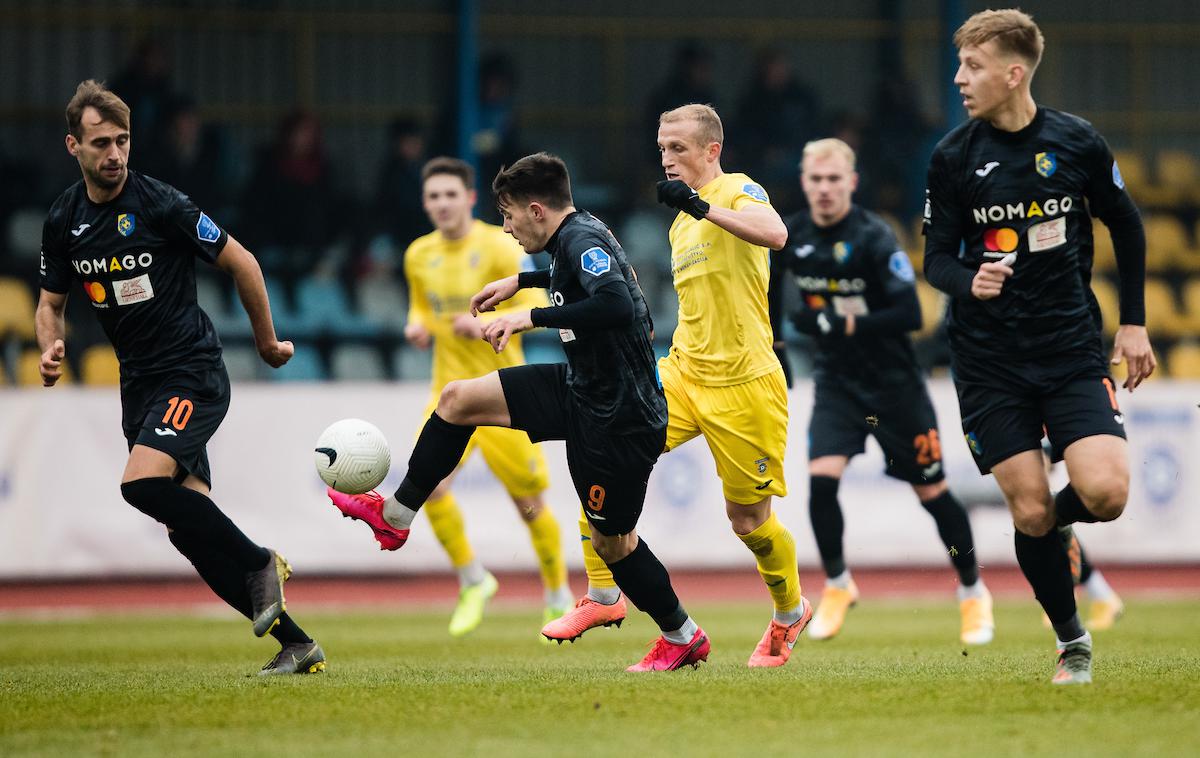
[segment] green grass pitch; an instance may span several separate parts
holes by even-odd
[[[595,630],[573,645],[543,646],[534,639],[541,613],[509,606],[495,610],[472,637],[448,639],[445,611],[300,612],[299,620],[322,642],[330,660],[325,674],[264,679],[252,675],[275,650],[273,642],[252,639],[247,624],[222,616],[127,615],[56,621],[0,619],[0,756],[139,755],[398,755],[732,756],[817,755],[1200,755],[1200,666],[1196,641],[1200,610],[1196,601],[1134,601],[1114,630],[1098,634],[1094,686],[1052,688],[1053,642],[1032,602],[999,602],[997,641],[965,652],[957,642],[957,610],[952,603],[890,600],[861,603],[838,639],[820,643],[802,638],[786,668],[748,671],[744,663],[765,626],[764,604],[695,604],[690,610],[714,640],[713,655],[700,669],[646,676],[623,672],[656,633],[646,617],[634,613],[621,630]]]

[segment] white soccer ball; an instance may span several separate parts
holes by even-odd
[[[367,492],[378,486],[387,475],[391,462],[390,450],[383,434],[377,427],[361,419],[350,418],[335,422],[322,432],[317,441],[315,451],[315,462],[317,470],[323,481],[333,489],[346,494],[359,494]]]

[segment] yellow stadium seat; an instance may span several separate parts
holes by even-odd
[[[917,292],[922,314],[922,327],[915,335],[921,337],[932,335],[944,317],[945,301],[943,294],[922,279],[918,279],[916,283]]]
[[[1200,277],[1193,277],[1184,284],[1182,290],[1183,311],[1187,322],[1187,331],[1195,335],[1200,335]]]
[[[24,339],[32,340],[34,336],[34,324],[35,304],[29,288],[20,280],[7,277],[0,277],[0,336],[11,335]]]
[[[1167,356],[1167,367],[1172,378],[1185,379],[1200,379],[1200,344],[1190,342],[1178,344],[1170,350]]]
[[[1131,151],[1114,151],[1114,157],[1119,167],[1119,171],[1127,189],[1137,200],[1147,201],[1152,189],[1149,174],[1145,160],[1141,154]]]
[[[1091,283],[1091,288],[1096,298],[1102,314],[1105,335],[1111,336],[1115,334],[1119,321],[1119,297],[1115,286],[1106,279],[1094,277]]]
[[[1158,181],[1172,205],[1180,205],[1192,202],[1200,197],[1200,163],[1192,153],[1176,150],[1165,150],[1158,153],[1156,163]]]
[[[1147,327],[1151,335],[1165,337],[1177,337],[1186,333],[1188,325],[1185,314],[1181,313],[1170,285],[1162,279],[1152,277],[1147,279],[1145,287],[1145,300]]]
[[[1147,249],[1147,271],[1159,272],[1175,267],[1177,261],[1184,261],[1192,254],[1184,226],[1175,218],[1168,215],[1147,215],[1144,220]]]
[[[84,383],[91,385],[119,385],[120,381],[119,363],[111,347],[105,344],[99,344],[86,349],[81,358],[81,373]]]
[[[1115,257],[1110,234],[1106,225],[1098,219],[1093,219],[1093,230],[1094,250],[1093,273],[1108,273],[1116,271]]]
[[[41,352],[35,348],[30,348],[21,353],[15,374],[16,384],[24,386],[41,386],[43,382],[39,371]],[[63,376],[58,380],[57,385],[69,384],[72,380],[69,363],[63,363]]]

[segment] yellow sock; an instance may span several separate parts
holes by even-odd
[[[778,519],[773,511],[769,518],[760,526],[749,534],[738,536],[755,555],[759,572],[771,593],[777,611],[785,612],[795,609],[800,603],[800,587],[794,539],[791,533]]]
[[[595,551],[591,541],[591,531],[586,517],[581,506],[578,524],[580,531],[583,556],[589,587],[602,588],[613,588],[617,586],[612,574],[608,567]]]
[[[457,569],[469,565],[474,559],[474,553],[466,534],[464,520],[453,494],[447,494],[442,497],[428,500],[422,509],[428,518],[438,540],[446,552],[453,566]]]
[[[565,585],[567,581],[567,571],[564,559],[561,540],[561,530],[552,510],[548,506],[543,508],[533,520],[526,522],[534,549],[539,561],[539,566],[544,586],[548,590],[555,590]]]

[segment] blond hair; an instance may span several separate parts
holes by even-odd
[[[672,123],[691,120],[696,122],[697,126],[695,134],[698,142],[703,146],[713,143],[723,144],[723,127],[720,117],[711,105],[703,104],[687,104],[665,112],[661,114],[659,120],[660,124]]]
[[[130,109],[121,98],[106,88],[102,83],[90,79],[81,82],[67,106],[65,113],[69,131],[77,140],[82,138],[82,128],[81,121],[84,110],[88,107],[95,108],[103,121],[109,121],[127,132],[130,128]]]
[[[1018,56],[1026,61],[1035,70],[1041,59],[1044,48],[1044,36],[1030,15],[1018,9],[983,10],[971,16],[955,33],[953,39],[955,46],[960,49],[969,46],[978,46],[993,40],[999,52]]]
[[[822,158],[834,155],[840,155],[846,158],[851,171],[856,170],[856,153],[845,141],[835,138],[826,138],[808,142],[803,149],[801,167],[803,167],[803,161],[809,158]]]

